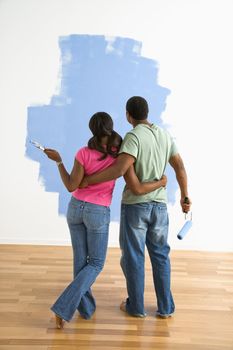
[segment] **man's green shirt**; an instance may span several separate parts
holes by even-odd
[[[168,132],[157,126],[156,125],[138,124],[134,129],[127,133],[124,139],[119,153],[126,153],[133,156],[135,159],[134,165],[136,174],[141,182],[147,182],[160,179],[164,173],[167,164],[172,156],[178,153],[177,147]],[[131,204],[155,201],[158,202],[167,202],[166,188],[162,187],[154,191],[144,195],[134,195],[126,186],[123,192],[122,202],[126,204]]]

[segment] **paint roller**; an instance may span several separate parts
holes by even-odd
[[[182,240],[188,232],[192,226],[192,212],[189,220],[186,220],[187,215],[185,212],[185,218],[186,222],[185,223],[179,232],[178,231],[177,238],[181,240]],[[185,196],[184,203],[189,204],[189,200],[187,196],[186,198]]]

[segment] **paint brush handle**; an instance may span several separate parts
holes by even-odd
[[[32,144],[37,148],[43,151],[45,150],[45,147],[38,143],[38,142],[31,140],[30,141],[31,145]]]

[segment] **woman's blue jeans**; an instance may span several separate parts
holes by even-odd
[[[73,251],[73,263],[74,279],[63,292],[51,308],[52,311],[66,321],[70,321],[72,317],[77,309],[83,318],[90,319],[96,308],[95,300],[91,290],[91,286],[103,268],[106,256],[108,241],[108,237],[110,218],[110,211],[109,207],[102,206],[78,200],[72,196],[68,207],[67,220],[71,236]]]
[[[157,313],[163,315],[169,315],[173,313],[175,308],[170,288],[170,263],[169,254],[170,248],[167,242],[168,230],[169,223],[167,209],[166,203],[152,202],[147,203],[133,204],[122,204],[121,211],[120,242],[120,246],[122,251],[121,266],[125,276],[127,285],[128,297],[126,301],[126,311],[132,315],[145,315],[144,304],[144,276],[145,244],[147,247],[150,258],[153,272],[154,286],[157,298]]]

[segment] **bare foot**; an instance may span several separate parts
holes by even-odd
[[[120,305],[120,310],[124,312],[128,313],[126,309],[126,303],[127,302],[123,301],[122,302]],[[128,314],[131,316],[140,318],[144,318],[148,315],[145,313],[143,314]]]
[[[57,329],[63,329],[64,327],[65,322],[62,318],[57,315],[55,315],[56,325]]]
[[[120,310],[124,312],[126,312],[126,303],[127,302],[123,301],[122,302],[120,305]]]

